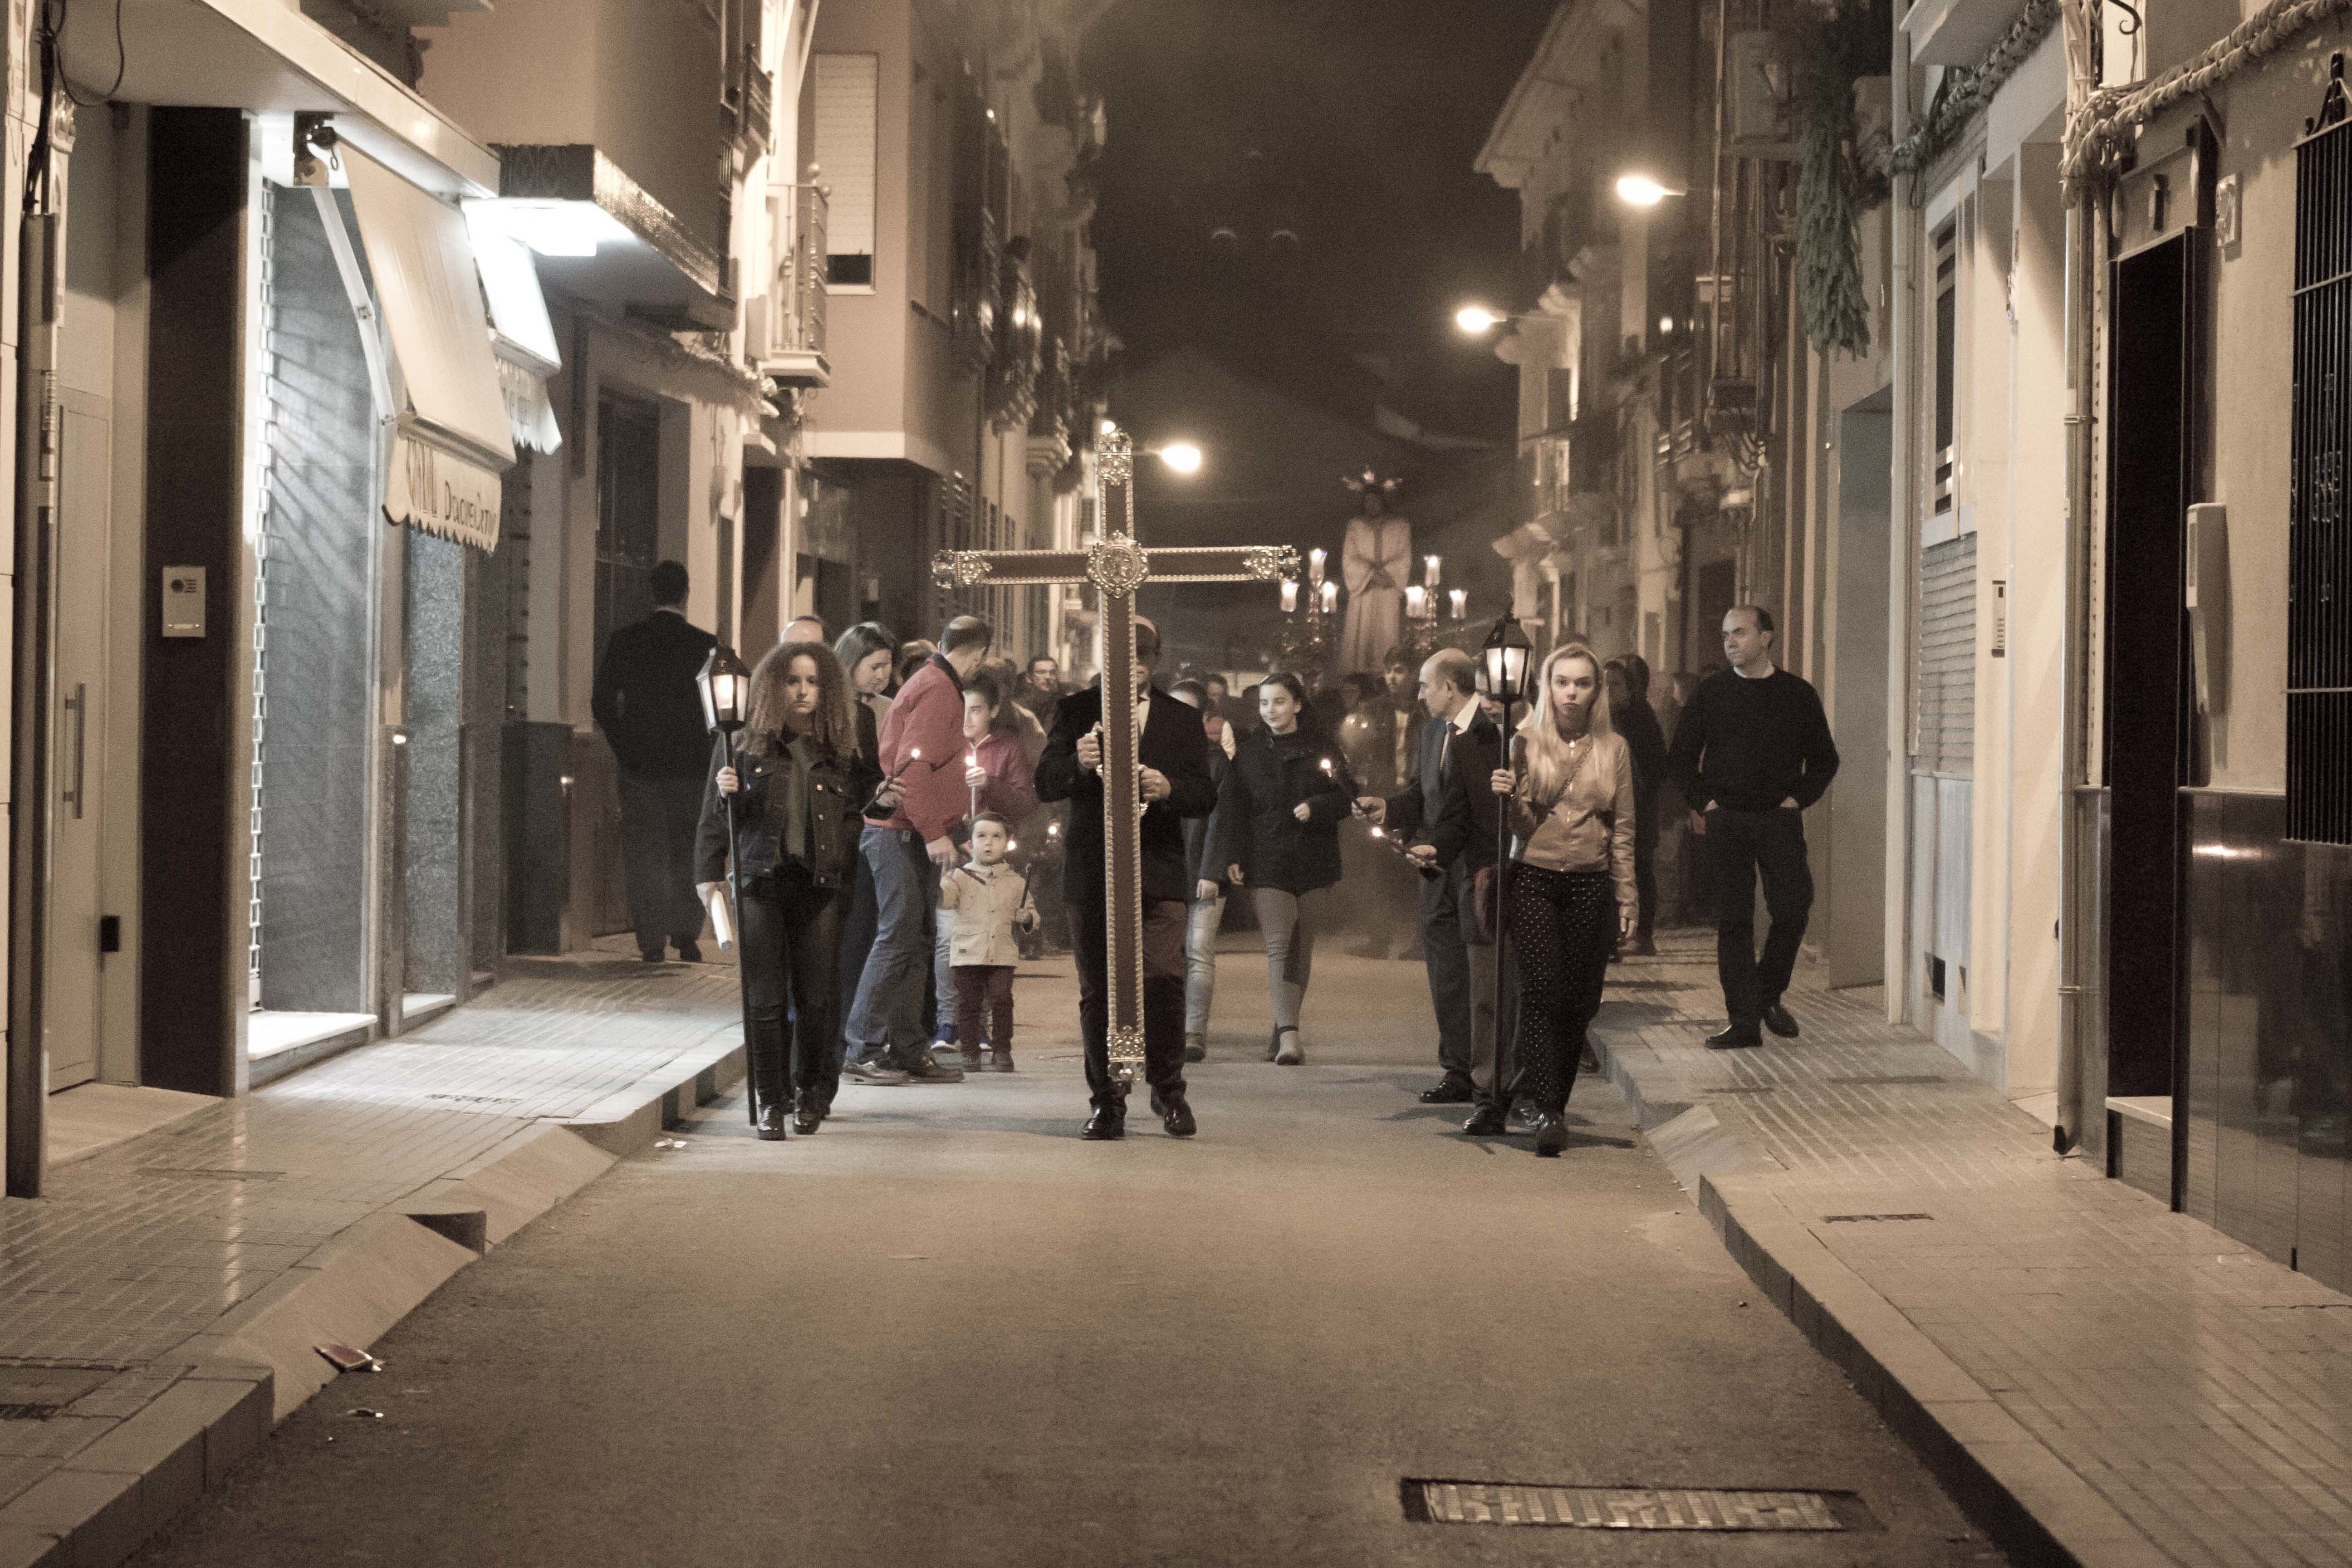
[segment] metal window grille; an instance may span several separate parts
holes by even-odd
[[[1934,464],[1933,510],[1937,516],[1951,511],[1954,503],[1956,461],[1957,227],[1948,223],[1935,237],[1936,292],[1933,418],[1935,425],[1931,447]]]
[[[2352,843],[2352,526],[2347,526],[2344,490],[2347,447],[2352,444],[2352,400],[2347,400],[2347,374],[2352,374],[2352,122],[2332,113],[2297,145],[2289,552],[2286,788],[2290,838],[2338,845]]]

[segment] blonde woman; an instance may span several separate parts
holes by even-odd
[[[1635,785],[1630,749],[1612,726],[1601,660],[1581,642],[1558,647],[1544,662],[1532,710],[1515,737],[1511,766],[1494,772],[1491,787],[1505,802],[1514,839],[1504,914],[1515,952],[1517,979],[1517,1093],[1530,1104],[1538,1156],[1558,1157],[1566,1144],[1564,1115],[1591,1021],[1599,1008],[1611,951],[1638,922],[1635,869]]]

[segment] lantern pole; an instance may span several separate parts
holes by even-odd
[[[1486,685],[1503,710],[1500,754],[1504,767],[1516,773],[1517,741],[1512,724],[1513,709],[1523,694],[1532,647],[1513,613],[1507,608],[1486,641],[1479,670]],[[1494,1005],[1493,1089],[1495,1105],[1507,1121],[1511,1100],[1505,1080],[1505,1006],[1509,971],[1505,961],[1509,905],[1508,884],[1511,865],[1508,797],[1497,796],[1495,924],[1496,970]]]
[[[721,736],[727,750],[727,766],[738,773],[738,795],[742,787],[739,735],[748,721],[749,672],[732,650],[722,644],[715,646],[696,679],[709,732]],[[747,973],[748,957],[743,921],[743,895],[734,796],[720,796],[719,802],[727,830],[729,895],[736,930],[736,964],[743,1043],[747,1110],[751,1126],[759,1126],[761,1108]]]

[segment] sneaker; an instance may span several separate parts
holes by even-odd
[[[926,1049],[915,1052],[906,1074],[907,1080],[931,1083],[961,1082],[965,1075],[962,1068],[938,1059]]]
[[[1012,1053],[1008,1047],[992,1047],[987,1070],[1001,1073],[1013,1073],[1015,1069]]]
[[[1275,1059],[1278,1065],[1293,1066],[1301,1065],[1305,1058],[1297,1030],[1294,1028],[1282,1028],[1277,1033],[1278,1046]]]
[[[984,1070],[985,1058],[981,1046],[975,1044],[960,1047],[962,1068],[968,1072]]]
[[[1199,1038],[1188,1039],[1185,1047],[1184,1058],[1187,1063],[1199,1063],[1205,1059],[1206,1052],[1205,1040]]]
[[[854,1061],[845,1064],[842,1077],[852,1081],[878,1086],[899,1086],[908,1082],[908,1075],[879,1058]]]

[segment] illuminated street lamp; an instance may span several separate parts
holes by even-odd
[[[1468,303],[1457,310],[1454,319],[1458,329],[1465,334],[1473,336],[1480,335],[1514,319],[1511,315],[1496,311],[1482,304]]]
[[[1168,468],[1176,473],[1188,476],[1198,473],[1204,465],[1204,456],[1201,447],[1190,442],[1176,442],[1156,449],[1155,453]]]
[[[1614,187],[1619,199],[1632,205],[1643,208],[1654,207],[1670,196],[1685,196],[1687,191],[1665,185],[1651,175],[1641,173],[1629,173],[1617,177]]]

